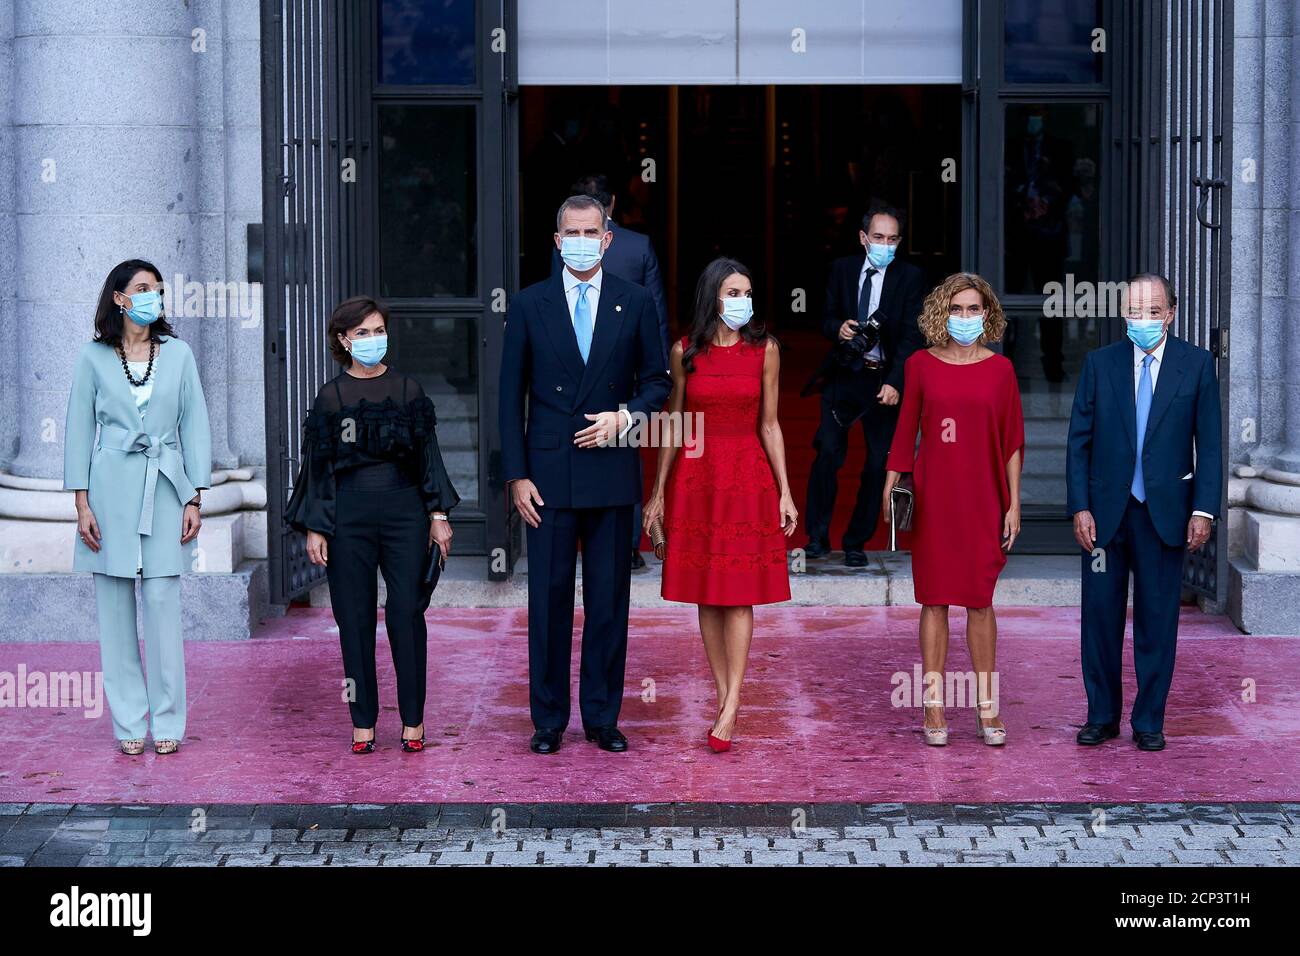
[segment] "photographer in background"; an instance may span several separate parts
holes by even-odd
[[[809,480],[806,518],[809,541],[805,551],[808,558],[825,557],[830,551],[830,527],[837,491],[837,475],[846,458],[850,429],[860,421],[866,445],[866,459],[852,516],[842,539],[847,567],[866,566],[865,547],[879,520],[886,460],[895,429],[904,382],[904,363],[923,343],[918,322],[925,294],[923,274],[918,267],[894,258],[902,235],[902,212],[882,204],[873,206],[865,215],[859,237],[864,252],[836,260],[831,267],[822,326],[824,334],[836,343],[802,394],[821,389],[821,421],[813,442],[816,453]]]

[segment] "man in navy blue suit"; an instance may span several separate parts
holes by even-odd
[[[1130,716],[1133,740],[1142,751],[1164,749],[1163,725],[1166,700],[1173,674],[1183,566],[1186,552],[1203,547],[1221,507],[1222,477],[1219,388],[1212,354],[1167,334],[1175,316],[1176,298],[1165,277],[1144,272],[1128,281],[1124,309],[1127,339],[1092,352],[1086,358],[1073,405],[1068,441],[1067,498],[1082,559],[1081,659],[1088,704],[1087,721],[1077,734],[1078,744],[1095,745],[1118,736],[1122,702],[1122,661],[1129,574],[1133,575],[1134,659],[1138,690]]]
[[[666,301],[656,254],[649,236],[618,225],[613,218],[616,196],[610,191],[607,178],[602,174],[591,174],[580,179],[571,186],[571,195],[587,195],[596,199],[604,206],[609,230],[612,236],[611,242],[602,259],[602,270],[643,287],[652,295],[665,355],[670,355],[671,349]],[[645,562],[638,549],[642,533],[641,503],[639,498],[634,507],[631,562],[634,569],[645,568]],[[552,274],[558,274],[564,266],[558,249],[552,249]]]
[[[652,299],[646,290],[603,270],[601,259],[611,240],[603,205],[589,196],[572,196],[560,206],[554,240],[566,264],[561,273],[519,291],[507,312],[500,381],[500,422],[503,476],[514,504],[528,525],[530,710],[535,729],[530,749],[543,755],[558,752],[570,714],[570,669],[577,547],[582,547],[584,618],[578,703],[586,737],[611,753],[627,750],[627,740],[616,726],[623,694],[630,593],[632,509],[641,499],[637,449],[624,440],[636,415],[650,415],[662,409],[672,386]]]

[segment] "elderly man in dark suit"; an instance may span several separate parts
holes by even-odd
[[[571,186],[571,194],[591,196],[599,201],[604,208],[612,239],[602,261],[602,268],[608,273],[643,287],[651,294],[666,355],[671,353],[671,345],[665,296],[656,254],[649,236],[621,226],[613,219],[617,196],[610,191],[606,175],[593,173],[580,179]],[[638,570],[646,565],[639,548],[642,531],[641,504],[639,499],[633,512],[632,567]],[[552,254],[552,275],[559,274],[564,265],[556,248]]]
[[[1124,306],[1127,338],[1087,355],[1075,397],[1068,436],[1067,497],[1076,539],[1082,550],[1081,660],[1088,701],[1087,721],[1076,737],[1080,745],[1095,745],[1118,736],[1122,704],[1122,662],[1129,575],[1133,575],[1134,659],[1138,688],[1130,716],[1133,740],[1140,750],[1163,750],[1165,704],[1173,675],[1183,567],[1186,551],[1202,548],[1221,509],[1222,481],[1220,397],[1212,354],[1168,334],[1177,309],[1173,289],[1165,277],[1144,272],[1128,281]]]
[[[530,707],[535,729],[530,749],[547,755],[558,751],[570,714],[570,667],[577,549],[582,547],[584,616],[579,702],[586,738],[615,753],[627,749],[627,740],[616,726],[623,693],[630,593],[630,554],[633,505],[642,501],[638,449],[623,441],[634,417],[660,411],[669,394],[671,381],[651,297],[643,288],[604,271],[601,258],[612,242],[603,205],[588,196],[573,196],[560,206],[554,240],[566,264],[561,273],[523,289],[514,298],[507,313],[500,379],[500,422],[503,476],[514,504],[528,526]]]

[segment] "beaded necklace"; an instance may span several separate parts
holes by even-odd
[[[129,368],[124,348],[119,341],[116,349],[122,362],[122,367],[128,381],[132,386],[139,387],[144,385],[150,378],[157,350],[157,341],[151,337],[150,342],[150,354],[147,368],[143,377],[138,380],[133,376]]]

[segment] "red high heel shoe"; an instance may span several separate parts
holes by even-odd
[[[712,724],[708,730],[707,735],[708,745],[714,752],[721,753],[726,752],[731,749],[732,744],[732,740],[724,740],[712,734]],[[733,722],[733,735],[735,727]]]

